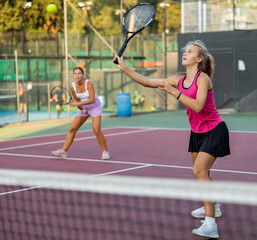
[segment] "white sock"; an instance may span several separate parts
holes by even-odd
[[[211,217],[207,217],[206,215],[205,220],[205,222],[210,225],[216,224],[215,218]]]
[[[218,203],[217,203],[215,204],[215,208],[217,208],[221,205]]]

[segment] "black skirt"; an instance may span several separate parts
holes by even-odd
[[[24,92],[23,94],[19,96],[19,102],[22,103],[26,103],[26,95]]]
[[[191,132],[188,151],[193,153],[194,152],[205,152],[215,157],[223,157],[230,154],[229,138],[229,134],[228,129],[225,123],[226,122],[220,122],[215,128],[208,132],[204,133],[196,133],[192,131]]]

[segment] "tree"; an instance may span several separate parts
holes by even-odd
[[[21,8],[22,1],[18,0],[14,0],[10,1],[8,0],[4,0],[0,2],[0,31],[21,31],[22,29],[21,25],[22,17],[22,6]]]
[[[166,30],[169,32],[180,32],[181,26],[180,20],[181,18],[181,5],[178,3],[174,3],[174,5],[171,1],[171,4],[167,5],[166,8]],[[157,9],[156,20],[158,24],[157,29],[157,30],[160,34],[163,30],[164,18],[164,12],[163,7],[160,7],[160,2],[156,8]]]
[[[39,32],[56,33],[63,30],[63,0],[56,0],[53,2],[57,5],[58,11],[54,13],[48,13],[46,10],[46,6],[54,1],[50,0],[34,0],[31,8],[26,10],[23,13],[22,4],[27,0],[1,0],[0,5],[0,31],[23,31],[23,26],[26,32]],[[89,10],[85,9],[79,9],[77,0],[71,0],[69,1],[80,10],[86,18],[90,12],[91,22],[101,34],[108,35],[120,35],[120,15],[116,15],[120,7],[120,0],[103,0],[99,1],[95,0],[91,0],[93,4]],[[74,12],[75,11],[68,6],[68,28],[70,32],[86,33],[90,32],[90,29],[80,16]],[[156,9],[156,20],[141,34],[156,33],[158,32],[158,28],[162,22],[162,13],[159,6],[160,0],[149,0],[148,2],[154,5]],[[131,7],[139,2],[138,0],[123,0],[123,7],[126,11]],[[175,21],[179,22],[179,18],[173,21],[173,26]],[[22,16],[25,19],[22,21]]]
[[[3,0],[0,4],[1,9],[0,10],[0,31],[22,31],[24,30],[30,32],[30,31],[37,32],[46,32],[55,33],[63,30],[63,21],[62,0],[56,0],[55,3],[59,10],[55,13],[49,13],[46,11],[46,7],[51,1],[40,0],[34,1],[31,8],[27,9],[23,9],[24,0]]]

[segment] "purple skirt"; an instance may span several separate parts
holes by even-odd
[[[102,116],[102,108],[100,100],[97,98],[96,98],[94,103],[85,105],[83,105],[83,108],[87,111],[85,114],[80,110],[79,109],[76,116],[81,116],[85,117],[92,116],[90,117]]]

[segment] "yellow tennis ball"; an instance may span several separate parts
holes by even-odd
[[[48,4],[46,8],[47,12],[52,13],[56,12],[57,10],[57,6],[54,4],[49,4],[49,6]]]

